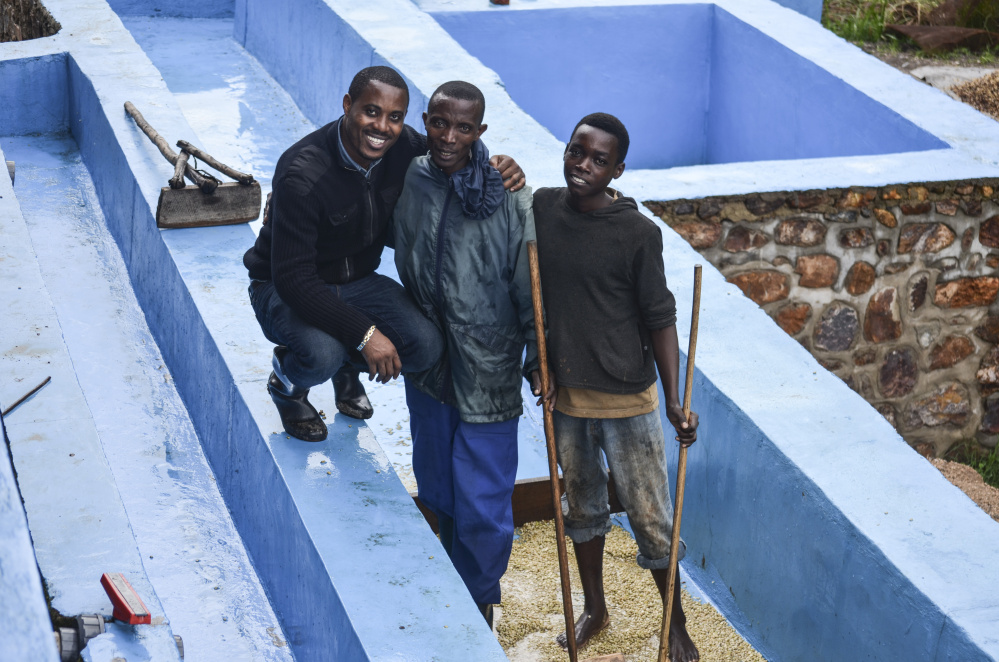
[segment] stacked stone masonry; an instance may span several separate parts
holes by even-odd
[[[981,180],[759,194],[644,203],[771,316],[777,324],[884,415],[909,443],[939,456],[957,441],[972,439],[987,447],[996,446],[999,432],[999,180]]]

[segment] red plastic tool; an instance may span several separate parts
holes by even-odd
[[[113,606],[113,619],[132,625],[151,623],[151,615],[139,596],[122,573],[103,573],[101,583],[110,599]]]

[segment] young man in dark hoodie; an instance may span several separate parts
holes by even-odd
[[[358,376],[358,366],[365,366],[370,376],[384,383],[405,371],[421,371],[434,364],[443,348],[440,333],[420,312],[397,282],[376,272],[387,237],[389,220],[411,161],[427,151],[426,138],[404,123],[409,101],[408,86],[399,73],[387,66],[365,67],[355,75],[343,100],[343,116],[299,140],[280,157],[273,177],[273,198],[257,241],[243,256],[250,278],[250,300],[264,335],[276,345],[267,387],[288,433],[307,442],[326,439],[327,427],[308,397],[310,387],[333,379],[337,408],[348,417],[369,418],[373,411]],[[524,176],[512,158],[498,156],[492,159],[507,187],[523,188]]]
[[[522,409],[521,378],[532,373],[536,381],[537,359],[526,242],[535,237],[530,189],[505,193],[500,175],[488,165],[488,150],[479,138],[487,127],[482,121],[486,103],[480,90],[467,82],[455,81],[440,86],[431,97],[424,118],[430,154],[412,161],[394,215],[395,258],[400,278],[425,315],[442,330],[446,347],[440,362],[422,373],[406,373],[406,389],[413,443],[413,464],[420,500],[438,516],[442,544],[484,616],[491,623],[492,605],[500,602],[500,579],[507,567],[513,540],[512,494],[517,470],[517,428]]]
[[[538,189],[534,201],[540,267],[555,392],[545,398],[553,413],[559,462],[565,479],[568,512],[564,526],[573,543],[585,597],[584,611],[575,625],[576,644],[581,646],[609,623],[602,582],[603,541],[611,526],[607,492],[608,474],[600,453],[605,453],[619,497],[626,510],[639,548],[638,565],[651,571],[664,601],[670,566],[685,555],[682,542],[677,559],[669,559],[673,511],[669,495],[664,442],[656,383],[657,369],[663,385],[666,414],[681,444],[690,445],[696,440],[697,414],[684,419],[678,385],[678,348],[675,301],[666,284],[663,265],[663,244],[660,229],[638,211],[636,202],[607,187],[624,172],[629,139],[624,125],[612,115],[597,113],[584,117],[575,128],[564,153],[565,189]],[[695,662],[700,657],[687,632],[680,597],[680,582],[676,582],[670,637],[670,658],[675,662]]]

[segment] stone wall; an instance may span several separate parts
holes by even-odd
[[[650,208],[817,358],[882,413],[910,444],[940,455],[958,440],[973,439],[988,447],[996,446],[999,429],[999,180],[982,180],[759,194],[644,203]]]
[[[0,42],[20,41],[50,36],[56,33],[61,27],[39,0],[0,0]]]

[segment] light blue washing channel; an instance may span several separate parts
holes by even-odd
[[[190,659],[210,659],[218,650],[235,659],[291,660],[285,638],[237,534],[189,418],[135,298],[121,254],[105,224],[94,188],[74,141],[66,135],[0,138],[6,157],[18,164],[15,189],[43,278],[57,314],[63,338],[134,535],[144,569],[176,633],[184,637]],[[56,562],[70,566],[76,551],[71,547],[60,551]],[[44,464],[32,466],[18,461],[27,481],[33,477],[32,469],[44,471]],[[98,583],[90,578],[95,594],[106,602]],[[88,490],[87,485],[65,485],[68,490]],[[35,407],[45,407],[45,397],[37,397]],[[33,518],[45,516],[35,510]]]
[[[157,623],[123,630],[114,628],[103,637],[107,653],[126,648],[135,660],[179,659],[168,620],[146,574],[127,516],[61,332],[60,324],[35,258],[29,233],[9,179],[0,177],[0,226],[2,230],[0,283],[5,307],[4,325],[0,326],[0,372],[3,376],[0,400],[5,408],[48,375],[52,382],[3,418],[11,457],[16,469],[19,485],[4,482],[4,491],[24,500],[25,507],[15,519],[5,518],[5,522],[15,526],[15,535],[3,539],[5,555],[16,554],[17,543],[30,535],[22,525],[28,523],[35,554],[14,556],[15,563],[3,566],[3,592],[0,598],[5,612],[16,608],[21,616],[15,622],[30,615],[44,619],[0,641],[3,659],[49,661],[57,658],[37,573],[41,568],[53,609],[69,617],[88,612],[110,616],[111,606],[99,583],[102,572],[122,572],[145,600]],[[26,573],[33,575],[30,585],[18,587],[14,580]],[[32,595],[22,595],[25,589],[39,590]],[[109,662],[114,655],[94,659]],[[14,473],[5,473],[4,480],[13,479]]]

